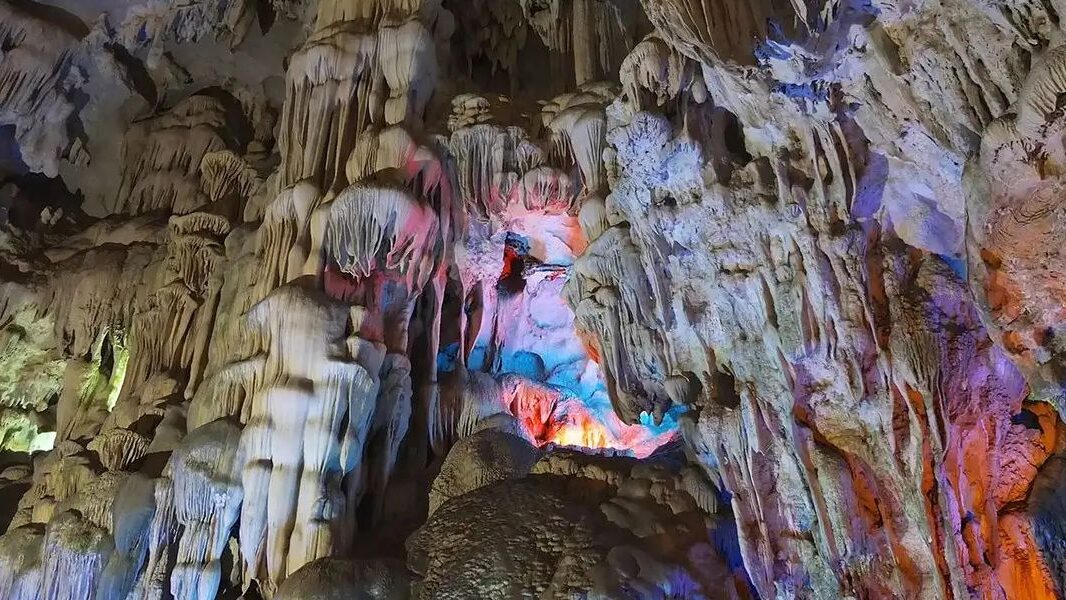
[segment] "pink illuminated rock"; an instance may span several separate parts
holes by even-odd
[[[0,599],[595,598],[967,599],[1053,598],[1066,592],[1064,384],[1063,179],[1066,175],[1066,11],[1055,2],[807,2],[776,0],[0,0]]]

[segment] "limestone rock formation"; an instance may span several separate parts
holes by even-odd
[[[576,598],[1016,599],[1066,596],[1062,479],[1066,457],[1066,290],[1061,282],[1066,164],[1066,8],[1056,2],[952,0],[919,3],[690,0],[0,0],[0,599]]]
[[[413,598],[534,597],[682,598],[743,598],[748,590],[744,575],[730,571],[727,553],[715,546],[707,531],[717,532],[717,525],[685,488],[681,476],[653,460],[637,465],[625,458],[575,457],[563,451],[548,454],[523,477],[490,478],[465,493],[445,502],[408,541],[409,566],[419,576],[412,587]]]

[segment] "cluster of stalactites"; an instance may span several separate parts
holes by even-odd
[[[11,3],[0,3],[0,37],[4,42],[5,51],[0,68],[0,106],[5,111],[25,114],[32,110],[35,100],[43,90],[50,91],[59,85],[70,62],[72,46],[77,43],[77,38],[63,27],[51,27],[44,21],[36,18]]]
[[[286,186],[307,178],[328,190],[337,184],[341,170],[357,134],[373,122],[380,122],[383,118],[383,78],[377,66],[377,36],[343,22],[315,32],[290,59],[287,77],[287,95],[282,116],[279,141],[281,152],[281,185]]]
[[[798,112],[793,119],[741,86],[715,90],[714,97],[737,104],[739,142],[756,157],[717,182],[702,181],[698,170],[726,150],[711,128],[693,151],[696,130],[675,111],[673,123],[637,113],[685,88],[685,67],[653,39],[632,62],[634,73],[625,85],[633,106],[615,105],[613,115],[630,124],[612,128],[612,197],[583,203],[580,221],[593,242],[575,267],[574,296],[579,319],[598,336],[609,375],[621,383],[629,367],[639,385],[674,372],[701,373],[699,424],[684,435],[703,465],[713,465],[735,497],[761,498],[760,502],[734,502],[749,567],[763,595],[790,583],[791,573],[773,566],[785,555],[819,576],[822,595],[834,596],[850,588],[848,571],[840,575],[836,550],[823,550],[823,540],[850,540],[859,510],[842,519],[818,515],[819,542],[795,543],[781,535],[817,512],[825,497],[854,497],[867,485],[881,499],[875,519],[890,525],[871,545],[871,564],[936,565],[914,569],[916,583],[884,583],[891,596],[911,588],[938,597],[969,586],[998,591],[993,570],[1007,570],[1031,561],[1007,556],[968,563],[966,559],[997,543],[999,514],[982,499],[1003,482],[993,473],[972,478],[1010,444],[971,442],[971,430],[1018,436],[1009,423],[1024,394],[1009,366],[987,342],[964,289],[945,260],[904,245],[863,214],[863,187],[878,174],[864,138],[848,124]],[[1060,77],[1048,75],[1019,109],[1019,123],[1002,123],[985,134],[992,166],[978,171],[1002,177],[996,184],[1031,199],[1027,186],[1055,173],[1057,148],[1034,166],[1031,157],[1038,151],[1018,137],[1035,113],[1042,128],[1052,113]],[[809,486],[813,473],[824,473],[826,448],[848,458],[841,483],[823,481]],[[942,495],[933,508],[919,502],[921,474],[935,471]],[[763,138],[780,126],[794,138],[788,156]],[[775,508],[761,500],[780,491],[790,478],[795,495]],[[666,394],[684,401],[684,377],[664,384]],[[669,86],[649,87],[649,72],[669,73]],[[753,461],[775,465],[772,480],[751,469]],[[1021,219],[1040,218],[1042,205],[1019,209]],[[662,320],[672,302],[676,309],[677,327]],[[1004,168],[1008,163],[1026,169],[1021,177]],[[652,257],[665,257],[666,269],[655,268]],[[631,314],[635,325],[610,323]],[[927,212],[921,226],[936,235]],[[872,201],[896,201],[888,191]],[[816,459],[796,458],[797,447]],[[644,336],[639,325],[651,326],[653,335]],[[1003,237],[1024,248],[1016,234]],[[954,539],[948,531],[973,530]],[[769,427],[748,421],[753,413]],[[710,356],[711,378],[702,374]],[[641,293],[627,299],[625,288]],[[988,232],[980,221],[972,229]]]
[[[214,33],[218,40],[234,48],[242,42],[258,20],[256,4],[253,0],[209,0],[202,2],[175,6],[172,10],[172,14],[167,14],[160,20],[168,29],[165,33],[181,41],[198,41],[208,33]]]
[[[542,125],[550,132],[551,152],[552,159],[564,165],[576,164],[581,176],[584,194],[602,194],[605,190],[606,184],[603,162],[603,153],[606,147],[606,119],[603,107],[614,99],[613,85],[604,83],[591,83],[581,87],[578,91],[558,96],[544,106],[541,115]]]
[[[451,30],[452,14],[441,7],[441,0],[382,0],[378,1],[358,0],[323,0],[317,3],[316,29],[322,29],[332,24],[343,21],[351,21],[360,22],[372,27],[386,20],[394,20],[400,18],[416,17],[434,27],[442,27]]]
[[[457,186],[451,163],[447,158],[447,147],[440,137],[419,140],[408,128],[396,125],[362,136],[347,161],[346,173],[354,188],[363,182],[373,186],[381,182],[400,183],[407,192],[420,201],[422,217],[434,221],[434,229],[419,236],[422,247],[415,249],[416,253],[431,254],[436,262],[425,261],[399,265],[409,280],[413,292],[417,292],[428,280],[430,267],[436,266],[439,272],[442,262],[441,250],[446,252],[451,240],[460,233],[452,229],[461,225],[454,221],[456,208],[453,204],[454,191]],[[397,224],[393,226],[399,228],[414,226]],[[427,209],[436,217],[431,219]]]
[[[102,230],[100,244],[83,251],[59,252],[62,259],[52,265],[50,283],[40,289],[40,304],[54,324],[60,351],[68,358],[58,412],[62,415],[59,437],[76,439],[97,432],[104,418],[123,428],[157,408],[149,404],[159,399],[154,382],[158,373],[185,374],[188,378],[186,394],[193,394],[207,360],[208,341],[225,261],[222,242],[232,227],[227,219],[207,212],[173,216],[165,229],[159,220],[152,220],[145,231]],[[164,239],[159,246],[138,240],[142,236]]]
[[[502,127],[490,124],[480,124],[456,130],[451,136],[449,145],[456,164],[457,193],[464,204],[475,217],[484,220],[503,209],[511,186],[527,172],[545,163],[545,154],[539,146],[527,139],[526,133],[518,127]]]
[[[471,214],[482,221],[501,214],[511,206],[520,205],[526,209],[559,212],[572,210],[578,198],[602,192],[606,184],[602,155],[605,148],[606,119],[603,106],[613,98],[608,84],[590,84],[575,93],[561,95],[546,103],[539,116],[539,123],[531,124],[530,129],[544,129],[548,137],[543,143],[531,138],[523,127],[497,125],[493,102],[483,97],[466,94],[454,97],[449,122],[449,149],[455,164],[458,196]],[[506,97],[498,101],[507,104]]]
[[[263,24],[260,13],[262,8],[255,0],[199,0],[195,2],[165,3],[147,3],[131,6],[123,12],[115,11],[108,17],[123,15],[113,34],[125,47],[132,49],[162,43],[193,43],[214,41],[234,49],[241,45],[249,33]],[[276,4],[282,0],[274,0]]]
[[[773,23],[785,24],[790,30],[794,22],[805,23],[808,17],[806,4],[786,0],[757,0],[753,2],[707,2],[703,0],[640,0],[645,12],[658,31],[667,36],[667,41],[686,55],[707,64],[720,64],[723,59],[746,63],[753,63],[756,40],[766,40]]]
[[[0,538],[0,595],[6,598],[61,598],[80,599],[96,597],[124,598],[140,580],[139,597],[161,598],[160,591],[165,587],[167,573],[153,568],[142,572],[150,547],[154,556],[174,539],[175,527],[168,527],[164,535],[154,526],[149,536],[149,525],[155,517],[161,525],[172,505],[168,497],[159,493],[169,482],[169,468],[158,482],[140,473],[130,473],[127,468],[151,452],[168,452],[178,446],[184,430],[169,416],[160,424],[153,442],[132,431],[117,428],[107,430],[85,446],[68,440],[60,442],[53,451],[36,459],[32,486],[22,500],[8,533]],[[215,505],[218,495],[209,490],[198,502],[200,506]],[[211,478],[217,474],[202,460],[198,466],[203,477]],[[202,595],[176,593],[175,598],[194,598]],[[210,458],[224,460],[225,455],[210,451]],[[190,538],[200,537],[190,531]]]
[[[680,53],[656,34],[650,34],[637,44],[621,64],[619,75],[625,97],[635,104],[638,109],[644,109],[660,106],[686,92],[690,100],[697,104],[702,103],[709,97],[698,62],[692,60]]]
[[[666,302],[656,284],[649,279],[639,251],[632,240],[627,226],[614,226],[605,230],[591,241],[585,252],[576,260],[572,277],[568,280],[565,290],[568,302],[573,309],[579,329],[592,333],[599,342],[599,353],[609,393],[616,412],[627,423],[638,423],[641,412],[648,412],[660,420],[673,401],[684,402],[684,394],[675,398],[686,386],[663,385],[653,374],[667,371],[664,367],[669,364],[667,346],[662,342],[659,332],[647,324],[663,323],[659,312]],[[645,353],[638,361],[628,354],[636,349]],[[644,365],[649,372],[640,371],[638,365]]]
[[[251,198],[260,187],[262,182],[257,172],[243,159],[232,151],[226,150],[217,152],[211,152],[204,155],[200,164],[201,188],[210,203],[216,203],[231,198],[241,201]]]
[[[88,489],[93,485],[101,471],[97,463],[81,444],[70,441],[62,441],[48,454],[39,458],[34,466],[31,489],[19,500],[18,509],[10,525],[10,531],[26,525],[35,524],[46,524],[59,512],[59,508],[69,501],[76,499],[80,492]],[[95,510],[107,510],[106,505]]]
[[[68,355],[86,356],[101,332],[110,329],[115,325],[129,322],[139,299],[147,292],[139,286],[146,270],[153,261],[156,253],[156,245],[135,244],[128,246],[108,245],[79,253],[55,265],[55,271],[41,303],[54,318],[56,338]]]
[[[170,590],[175,599],[210,597],[217,593],[222,577],[221,558],[240,510],[243,498],[239,469],[243,464],[240,445],[241,429],[231,421],[218,420],[192,431],[172,455],[168,466],[172,482],[162,481],[161,486],[173,485],[173,515],[180,527],[181,534],[177,542],[177,551],[170,583]]]
[[[272,202],[265,209],[263,219],[255,238],[258,273],[254,286],[253,302],[263,298],[272,290],[302,274],[311,251],[307,230],[312,212],[322,199],[318,188],[308,181],[302,181],[281,190]]]
[[[389,126],[375,133],[371,132],[360,137],[346,164],[345,170],[348,181],[355,183],[366,180],[383,171],[396,171],[409,186],[410,190],[435,208],[442,219],[448,216],[448,206],[452,185],[435,140],[421,144],[406,127],[399,126]]]
[[[331,13],[327,23],[320,14],[320,26],[291,58],[287,75],[287,94],[281,126],[281,184],[285,186],[307,178],[325,190],[336,192],[344,186],[344,166],[359,136],[372,124],[382,127],[402,123],[420,123],[427,104],[436,86],[438,40],[447,39],[451,32],[450,15],[441,9],[430,10],[419,3],[408,3],[386,10],[375,3],[339,3],[325,2],[319,9]]]
[[[244,151],[231,145],[226,108],[218,99],[204,95],[194,95],[183,100],[169,111],[132,126],[124,139],[125,168],[113,210],[118,213],[137,214],[164,209],[176,214],[188,213],[207,203],[209,198],[201,191],[201,165],[206,160],[207,174],[213,178],[215,174],[217,157],[208,157],[214,153],[225,151]]]
[[[234,229],[225,241],[225,265],[221,275],[222,281],[216,297],[215,314],[206,361],[202,361],[203,383],[197,386],[190,406],[189,421],[191,427],[196,427],[218,418],[242,414],[241,421],[246,421],[250,395],[261,381],[265,362],[262,352],[264,341],[260,333],[246,324],[245,313],[279,286],[300,276],[307,258],[305,229],[312,205],[319,199],[318,190],[306,182],[280,191],[263,209],[262,220],[256,230],[247,224]]]
[[[0,538],[0,595],[8,599],[59,598],[124,597],[136,577],[139,566],[138,554],[147,548],[139,543],[146,508],[144,504],[145,478],[113,468],[126,462],[108,460],[112,455],[98,444],[95,449],[108,466],[101,468],[94,453],[73,442],[63,442],[49,455],[38,458],[31,489],[23,498],[8,533]]]
[[[570,2],[551,0],[547,2],[532,0],[520,0],[521,8],[528,23],[550,50],[573,57],[573,67],[576,84],[580,85],[606,78],[612,78],[617,74],[619,65],[632,46],[633,32],[628,30],[621,10],[615,3],[593,0],[574,0]]]
[[[374,430],[379,375],[386,361],[382,347],[346,333],[361,330],[365,310],[328,299],[307,277],[279,286],[246,311],[241,324],[256,337],[256,355],[235,359],[214,372],[194,401],[189,423],[194,426],[221,416],[243,423],[234,473],[244,502],[240,509],[241,576],[244,581],[258,580],[263,593],[270,595],[285,576],[309,561],[332,553],[348,543],[348,532],[337,526],[340,519],[348,517],[361,497],[364,476],[359,470],[365,445]],[[202,591],[218,584],[214,576]]]
[[[682,375],[666,375],[673,372],[671,350],[664,340],[661,328],[668,325],[669,299],[662,280],[648,264],[630,226],[611,204],[612,197],[603,198],[604,190],[592,190],[582,198],[577,219],[589,245],[576,260],[564,290],[567,302],[574,311],[578,330],[587,332],[595,342],[613,407],[625,423],[637,423],[644,411],[659,420],[673,403],[683,404],[688,400],[690,382]],[[560,103],[556,119],[583,116],[587,101],[579,94]],[[594,132],[597,127],[607,127],[592,121],[585,130]]]
[[[436,244],[437,218],[432,208],[408,192],[401,183],[375,182],[354,184],[341,193],[330,205],[330,214],[325,232],[324,248],[327,258],[343,272],[357,278],[367,278],[372,272],[382,270],[397,271],[406,275],[412,284],[409,289],[420,289],[428,277]]]
[[[525,47],[530,34],[528,25],[521,6],[518,2],[501,2],[494,0],[470,0],[467,9],[459,11],[455,16],[463,33],[462,40],[468,61],[468,68],[472,69],[475,59],[480,58],[490,61],[494,73],[499,69],[509,71],[514,82],[517,78],[519,65],[519,53]]]
[[[0,2],[0,47],[4,48],[0,60],[0,124],[14,125],[21,159],[33,170],[54,178],[58,173],[60,159],[66,158],[77,165],[84,162],[80,140],[73,140],[64,123],[75,115],[76,107],[70,92],[81,83],[82,73],[72,63],[84,31],[74,31],[41,18],[22,8],[18,2]],[[42,135],[42,125],[62,124],[46,128],[47,135]]]
[[[482,375],[465,368],[494,370],[500,368],[500,360],[518,349],[504,347],[505,343],[519,344],[526,334],[545,343],[560,332],[541,328],[541,316],[525,313],[534,302],[547,313],[570,315],[566,308],[546,309],[546,298],[534,299],[537,293],[553,294],[555,288],[534,283],[518,295],[500,294],[498,283],[512,269],[525,271],[528,264],[545,263],[540,273],[523,272],[534,282],[543,282],[566,270],[585,245],[574,209],[607,184],[602,159],[606,121],[603,106],[611,99],[609,84],[589,84],[576,93],[562,95],[546,103],[533,122],[509,126],[511,107],[508,98],[463,94],[453,98],[448,148],[455,174],[457,200],[469,219],[456,243],[454,256],[461,286],[460,297],[481,309],[462,314],[456,360],[462,392],[453,391],[450,379],[443,387],[431,428],[434,447],[444,447],[458,435],[469,432],[483,417],[512,414],[516,407],[496,407],[501,393],[481,388]],[[557,405],[549,396],[539,395],[546,412],[536,419],[538,431],[553,421],[551,406]],[[529,239],[529,258],[518,257],[506,243],[506,239]],[[538,324],[529,332],[505,333],[514,327],[523,328],[523,318]],[[578,357],[571,367],[586,363],[585,354],[577,347]],[[468,358],[477,355],[476,365],[467,365]]]
[[[377,514],[411,418],[413,393],[408,358],[399,353],[387,353],[382,343],[382,315],[399,302],[405,330],[410,310],[436,264],[441,234],[437,209],[448,211],[448,181],[435,151],[414,141],[406,128],[395,126],[362,137],[340,164],[355,183],[338,193],[324,197],[309,179],[287,186],[265,207],[263,222],[253,242],[259,277],[251,283],[252,295],[262,299],[243,311],[238,329],[225,336],[230,361],[215,368],[194,401],[189,423],[194,426],[229,414],[245,424],[241,445],[243,504],[240,520],[242,579],[256,579],[268,596],[290,573],[307,562],[343,550],[356,532],[338,523],[351,523],[353,511],[367,496]],[[360,298],[378,308],[350,307],[350,299],[330,285],[331,277],[338,274],[346,280],[368,284]],[[381,278],[400,278],[407,284],[407,296],[386,293],[371,283]],[[406,350],[406,341],[394,346]]]
[[[1065,360],[1058,333],[1063,328],[1062,285],[1058,274],[1064,262],[1060,254],[1046,249],[1058,246],[1061,238],[1058,225],[1062,204],[1063,173],[1066,168],[1066,148],[1061,141],[1066,124],[1063,119],[1059,99],[1066,90],[1066,44],[1049,48],[1034,59],[1033,68],[1023,83],[1012,111],[992,121],[982,135],[980,151],[969,166],[966,180],[970,188],[967,209],[971,283],[985,307],[993,335],[1002,343],[1030,382],[1034,397],[1054,401],[1061,413],[1066,407],[1059,376]]]
[[[116,415],[122,427],[140,417],[143,409],[137,408],[142,387],[148,386],[156,373],[186,373],[188,378],[184,397],[191,398],[201,380],[207,361],[208,346],[226,260],[223,240],[232,228],[228,219],[213,214],[199,212],[171,217],[168,229],[169,236],[161,266],[156,276],[147,282],[152,289],[138,305],[129,325],[129,363]]]
[[[171,281],[183,281],[192,293],[202,297],[207,293],[212,277],[222,265],[225,259],[222,241],[230,231],[231,225],[227,219],[210,213],[197,212],[184,215],[172,216],[169,221],[170,240],[168,246],[168,254],[165,265],[167,284]]]

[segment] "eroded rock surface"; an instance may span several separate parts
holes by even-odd
[[[1064,383],[1062,254],[1066,48],[1057,2],[948,0],[921,3],[650,0],[194,0],[188,1],[0,0],[0,529],[0,598],[748,598],[1051,598],[1065,594],[1062,501]]]
[[[485,478],[468,492],[446,501],[408,541],[409,565],[420,577],[411,590],[414,598],[544,597],[677,598],[745,598],[748,589],[743,572],[731,572],[728,556],[712,542],[717,525],[685,488],[685,478],[651,458],[648,464],[635,464],[631,459],[576,456],[561,451],[547,454],[523,477]],[[518,467],[522,460],[511,460],[511,466]]]

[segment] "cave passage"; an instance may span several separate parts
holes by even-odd
[[[564,288],[573,265],[573,249],[585,246],[575,217],[531,212],[512,218],[510,225],[517,230],[502,233],[501,267],[494,285],[484,286],[475,291],[476,300],[468,300],[466,311],[470,323],[467,334],[473,340],[465,357],[466,369],[489,374],[499,383],[497,404],[517,419],[523,435],[539,446],[552,444],[590,451],[607,451],[644,458],[677,436],[677,418],[684,407],[676,406],[658,423],[645,411],[637,424],[625,424],[612,408],[594,341],[578,334],[573,311],[564,298]],[[443,347],[437,364],[445,374],[457,368],[458,341]]]

